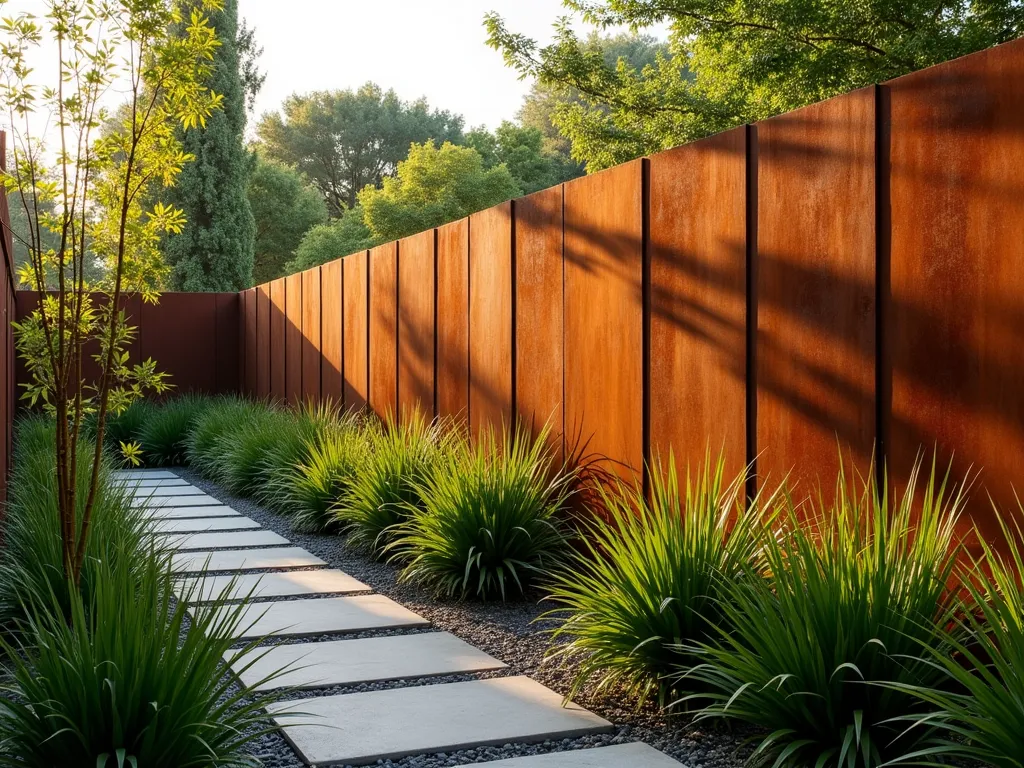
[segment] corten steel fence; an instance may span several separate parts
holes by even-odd
[[[987,506],[986,492],[1007,509],[1014,506],[1012,483],[1024,490],[1024,102],[1024,40],[990,50],[598,173],[472,215],[465,219],[243,292],[243,388],[252,394],[290,399],[325,398],[382,412],[418,407],[431,414],[463,416],[472,427],[521,419],[537,428],[548,419],[567,445],[582,437],[593,452],[608,456],[622,474],[642,473],[646,459],[672,451],[684,466],[724,447],[732,470],[756,458],[758,475],[779,478],[792,470],[804,489],[835,481],[840,446],[863,472],[875,452],[904,474],[920,451],[938,447],[940,463],[954,457],[954,473],[980,468],[979,507]]]

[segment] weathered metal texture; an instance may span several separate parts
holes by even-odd
[[[586,445],[586,452],[604,457],[609,469],[628,481],[641,479],[643,460],[643,328],[642,161],[636,160],[564,185],[564,289],[565,431],[569,450]]]
[[[344,407],[357,410],[367,406],[369,390],[369,361],[368,340],[369,272],[367,251],[347,256],[343,261],[344,313],[343,327],[344,335],[343,349]]]
[[[297,404],[301,401],[302,393],[302,273],[297,273],[285,277],[286,308],[285,351],[285,398],[291,404]]]
[[[271,318],[270,283],[261,285],[256,287],[256,370],[255,393],[257,397],[264,398],[269,397],[271,390],[270,384],[271,356],[270,338]]]
[[[758,124],[757,275],[757,443],[759,476],[780,479],[789,471],[801,494],[833,490],[839,464],[839,451],[862,472],[867,472],[875,440],[875,334],[875,92],[868,87]]]
[[[257,311],[258,313],[256,288],[251,288],[241,293],[242,303],[243,323],[241,339],[243,372],[241,389],[246,394],[251,395],[255,394],[257,385]]]
[[[437,231],[437,306],[436,351],[437,411],[439,416],[463,420],[467,418],[469,403],[469,218],[441,226]]]
[[[287,394],[286,387],[286,357],[285,353],[287,320],[286,307],[286,293],[285,278],[278,278],[270,282],[270,362],[269,366],[270,378],[270,394],[276,400],[284,400]]]
[[[217,302],[221,294],[201,293],[168,293],[161,294],[159,304],[142,304],[138,320],[141,358],[156,360],[158,370],[168,373],[177,393],[192,391],[210,393],[218,392],[218,341],[220,321]]]
[[[513,269],[512,246],[512,202],[505,202],[470,216],[469,279],[469,312],[470,388],[469,423],[472,434],[476,435],[489,424],[499,431],[511,425],[513,409]]]
[[[399,241],[398,320],[398,404],[402,416],[418,411],[431,419],[434,415],[434,368],[435,316],[435,231],[431,229],[403,239]]]
[[[1024,40],[1020,40],[892,81],[886,85],[891,111],[891,300],[886,325],[892,379],[889,463],[898,477],[905,479],[919,451],[938,450],[941,469],[952,459],[954,477],[961,480],[970,467],[981,473],[972,494],[972,512],[984,532],[995,534],[997,526],[988,496],[1007,514],[1019,513],[1014,491],[1024,495],[1024,356],[1020,350],[1024,321],[1024,90]]]
[[[321,397],[338,405],[342,403],[343,391],[343,261],[339,259],[320,266],[321,312]]]
[[[241,384],[240,345],[241,315],[240,293],[213,293],[216,303],[217,322],[216,331],[216,348],[215,391],[219,393],[238,393]]]
[[[550,444],[560,459],[563,451],[563,246],[562,225],[563,187],[559,185],[515,201],[515,270],[516,408],[519,419],[536,437],[546,425],[550,428]]]
[[[746,463],[746,398],[747,366],[746,251],[747,203],[746,128],[740,128],[650,157],[649,162],[648,256],[650,267],[649,308],[649,411],[650,458],[667,463],[671,452],[680,471],[702,462],[706,451],[723,452],[729,475],[740,472]]]
[[[381,417],[395,414],[397,406],[397,318],[398,284],[397,243],[393,242],[371,249],[369,253],[369,376],[369,405]]]
[[[321,396],[320,388],[321,382],[321,287],[320,266],[302,272],[302,313],[301,317],[302,345],[302,399],[306,402],[318,402]]]

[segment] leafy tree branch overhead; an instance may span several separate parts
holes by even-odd
[[[1024,31],[1024,5],[1017,0],[867,0],[825,4],[819,0],[770,0],[754,3],[743,0],[563,0],[566,8],[599,28],[622,26],[638,32],[666,24],[670,33],[664,50],[651,62],[638,66],[623,57],[612,63],[578,37],[566,19],[557,21],[555,40],[546,47],[508,27],[502,18],[493,12],[484,18],[489,42],[523,78],[536,78],[540,83],[570,88],[582,96],[579,102],[559,105],[552,120],[571,142],[573,157],[595,170],[714,133],[745,122],[754,121],[1019,37]]]

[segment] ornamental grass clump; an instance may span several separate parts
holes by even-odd
[[[95,585],[88,597],[73,593],[68,618],[62,615],[61,597],[49,589],[23,593],[27,612],[17,646],[8,649],[13,683],[0,697],[0,765],[176,768],[251,767],[262,765],[244,746],[271,728],[263,709],[271,698],[235,682],[223,662],[242,620],[245,603],[189,616],[186,602],[173,600],[170,567],[155,555],[139,556],[137,568],[105,560],[95,563]],[[260,659],[254,643],[243,650],[249,666]]]
[[[185,394],[151,407],[137,434],[142,451],[142,458],[148,466],[175,466],[185,463],[188,438],[194,424],[211,404],[210,398],[193,394]]]
[[[258,414],[262,414],[270,410],[270,406],[262,401],[256,401],[230,396],[210,398],[209,405],[198,414],[191,427],[185,441],[185,457],[189,465],[205,477],[216,480],[220,479],[218,473],[224,469],[218,460],[221,456],[220,446]]]
[[[546,429],[535,439],[519,430],[498,438],[492,428],[482,432],[473,445],[459,441],[440,458],[435,471],[416,483],[418,501],[408,506],[408,519],[397,527],[397,537],[389,549],[405,564],[400,579],[420,583],[445,597],[492,599],[520,598],[532,584],[557,564],[566,547],[566,537],[558,517],[569,501],[575,478],[572,471],[555,467]]]
[[[722,629],[712,641],[689,646],[703,661],[683,670],[684,678],[708,686],[707,705],[698,718],[726,718],[747,722],[767,732],[754,752],[754,761],[780,768],[875,768],[913,753],[932,736],[928,724],[909,730],[901,719],[922,711],[922,704],[901,687],[942,688],[947,678],[941,667],[919,658],[922,645],[930,646],[938,657],[953,651],[952,638],[941,638],[936,629],[953,623],[959,604],[953,584],[960,548],[955,531],[963,500],[962,490],[947,494],[948,475],[938,483],[933,466],[922,497],[915,497],[921,466],[917,465],[900,500],[891,502],[886,482],[880,491],[874,480],[850,482],[841,471],[833,504],[810,501],[799,508],[789,498],[783,511],[785,528],[761,539],[763,566],[749,566],[744,579],[722,580]]]
[[[652,467],[649,501],[641,489],[621,483],[601,492],[602,510],[582,525],[582,544],[550,580],[548,600],[558,606],[545,616],[559,622],[548,657],[565,661],[575,669],[570,697],[591,679],[599,689],[623,688],[641,704],[654,693],[664,705],[672,693],[687,689],[674,677],[680,664],[692,663],[693,657],[684,645],[707,640],[715,627],[726,624],[722,606],[726,581],[740,580],[755,561],[764,508],[770,508],[772,500],[745,503],[746,472],[727,479],[724,456],[713,462],[709,454],[694,476],[688,473],[682,485],[671,454],[666,468],[656,461]]]
[[[113,452],[118,453],[122,444],[131,444],[140,440],[141,432],[154,410],[154,406],[150,401],[139,399],[132,402],[129,406],[119,413],[111,413],[107,416],[104,433],[104,445],[109,447]],[[96,418],[90,418],[88,422],[88,430],[91,438],[95,439],[96,429]]]
[[[334,507],[334,513],[342,529],[348,533],[350,543],[367,551],[376,557],[382,557],[386,546],[394,539],[397,525],[406,520],[411,511],[423,507],[421,491],[434,469],[440,456],[451,450],[461,437],[451,425],[443,422],[431,423],[417,412],[398,424],[390,418],[381,429],[370,430],[366,457],[347,492]]]
[[[938,686],[911,685],[901,688],[921,700],[928,711],[907,719],[916,727],[927,729],[936,723],[944,727],[921,751],[921,761],[934,761],[948,757],[976,761],[999,768],[1024,768],[1024,587],[1021,580],[1024,569],[1024,532],[1017,523],[1011,526],[1003,522],[1004,543],[1000,552],[978,533],[982,554],[973,564],[965,585],[969,595],[967,608],[955,624],[937,627],[937,637],[922,644],[923,660],[939,670],[943,678]],[[1024,516],[1024,506],[1018,512]]]

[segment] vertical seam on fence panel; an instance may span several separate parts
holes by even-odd
[[[396,240],[394,251],[394,330],[393,334],[394,340],[393,356],[394,370],[394,411],[393,416],[396,423],[401,423],[404,417],[402,412],[400,379],[401,373],[400,353],[401,347],[400,335],[401,317],[401,290],[400,267],[401,256],[400,251],[400,240]]]
[[[891,167],[891,112],[890,93],[887,86],[875,85],[875,227],[876,249],[875,280],[875,393],[876,427],[875,449],[876,457],[876,474],[881,488],[888,457],[891,422],[891,362],[887,328],[890,313],[891,291],[891,204],[890,189]]]
[[[758,300],[757,290],[758,268],[758,147],[757,125],[747,124],[746,129],[746,347],[745,353],[746,373],[746,459],[749,470],[747,485],[748,498],[757,494],[757,382]]]
[[[651,358],[650,339],[651,317],[651,269],[650,246],[650,159],[642,158],[641,165],[641,290],[642,307],[641,330],[642,341],[641,350],[641,388],[642,408],[641,431],[642,488],[645,498],[649,497],[651,480],[649,476],[651,467],[650,424],[650,366]]]
[[[323,381],[323,361],[324,351],[323,328],[323,298],[324,294],[323,287],[323,267],[322,265],[317,268],[318,276],[317,282],[319,295],[317,301],[317,320],[319,325],[318,334],[318,345],[317,350],[318,369],[317,384],[319,395],[318,402],[324,402]]]
[[[511,316],[510,328],[511,332],[510,359],[510,424],[506,426],[510,431],[517,421],[518,400],[517,391],[517,329],[516,329],[518,310],[517,302],[518,296],[516,276],[517,266],[516,235],[516,202],[513,198],[510,202],[509,216],[510,258],[510,308]]]
[[[466,272],[465,276],[466,284],[465,316],[466,340],[466,374],[465,379],[466,389],[465,393],[466,397],[466,425],[467,435],[473,437],[472,418],[472,330],[470,321],[472,298],[472,261],[473,257],[471,229],[471,216],[466,216]]]
[[[368,411],[372,409],[370,384],[371,384],[371,305],[371,277],[372,261],[369,248],[363,252],[365,261],[364,300],[364,331],[366,339],[365,352],[365,387],[364,408]]]
[[[439,288],[438,284],[439,230],[436,226],[433,230],[433,346],[433,382],[432,387],[433,405],[433,417],[437,420],[439,412],[438,384],[439,380],[438,367],[439,360],[438,351],[439,336],[438,331],[438,302]]]
[[[565,182],[559,185],[561,192],[561,213],[560,220],[561,233],[560,254],[561,280],[560,301],[561,305],[560,320],[560,352],[562,360],[561,365],[561,395],[560,399],[561,417],[561,428],[562,458],[564,462],[568,460],[568,448],[566,415],[567,411],[566,404],[566,352],[565,317],[566,313],[565,284]]]

